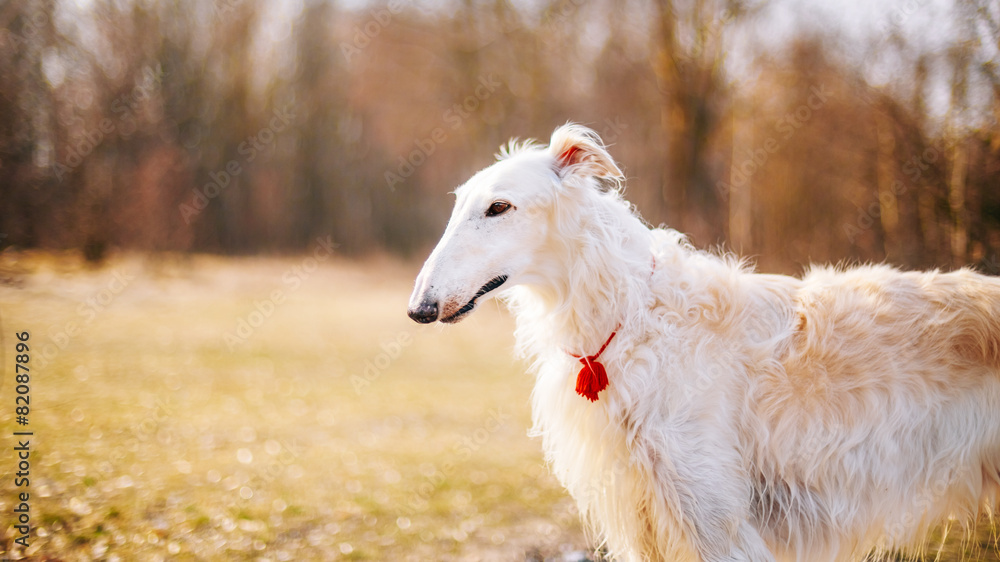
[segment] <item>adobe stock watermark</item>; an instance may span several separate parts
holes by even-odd
[[[610,490],[613,494],[613,489],[616,484],[620,485],[631,472],[628,464],[620,458],[617,458],[612,465],[599,472],[599,476],[595,479],[589,481],[574,495],[579,498],[580,502],[586,506],[592,505],[602,497],[606,497]]]
[[[112,272],[111,278],[101,290],[87,298],[77,306],[76,313],[82,320],[70,321],[60,325],[50,326],[47,331],[48,341],[44,343],[38,348],[36,358],[39,368],[44,368],[72,343],[74,338],[81,334],[85,327],[89,325],[112,304],[117,297],[128,288],[136,278],[131,272],[121,269],[117,269]]]
[[[278,307],[286,302],[287,297],[301,288],[303,282],[317,270],[320,264],[330,259],[334,254],[334,250],[338,245],[332,240],[332,236],[328,235],[324,237],[317,237],[313,252],[299,263],[283,272],[281,276],[282,284],[286,289],[275,289],[266,297],[260,300],[254,300],[252,310],[244,316],[238,318],[234,329],[230,332],[226,332],[223,337],[229,351],[233,352],[238,347],[246,343],[265,322],[272,317]]]
[[[625,130],[629,128],[629,125],[623,121],[620,116],[616,116],[613,118],[605,118],[603,124],[604,125],[600,130],[600,134],[601,138],[606,145],[610,145],[618,141],[621,137]]]
[[[295,118],[294,103],[287,103],[284,107],[274,109],[267,126],[263,127],[254,134],[248,137],[238,145],[237,152],[243,158],[229,160],[222,169],[209,173],[211,180],[199,189],[195,188],[190,202],[182,203],[177,207],[186,225],[208,207],[210,201],[220,195],[244,170],[244,166],[252,162],[263,152],[273,145],[279,133],[285,130]]]
[[[478,42],[473,49],[481,50],[493,45],[504,39],[509,40],[510,34],[523,30],[526,26],[526,19],[520,15],[521,7],[515,0],[499,0],[504,7],[497,6],[496,14],[504,13],[504,17],[491,18],[490,27],[477,33],[473,39]],[[587,0],[560,0],[547,6],[542,13],[538,26],[535,31],[537,36],[546,36],[550,33],[555,32],[558,25],[571,22],[571,18],[579,8],[587,4]]]
[[[151,413],[143,418],[141,422],[137,424],[130,425],[129,430],[133,439],[144,442],[149,441],[153,436],[157,435],[159,429],[173,413],[173,409],[158,395],[154,401]]]
[[[847,240],[851,243],[855,243],[859,236],[873,228],[876,223],[880,220],[883,209],[896,204],[896,199],[906,194],[909,189],[906,183],[898,179],[894,179],[888,190],[875,190],[875,200],[866,207],[859,207],[855,223],[844,223],[843,228]],[[911,184],[917,185],[926,172],[943,157],[945,152],[954,148],[959,139],[955,138],[940,139],[931,146],[925,149],[919,154],[914,154],[902,163],[901,170]]]
[[[426,137],[413,140],[414,148],[408,154],[398,156],[396,170],[386,170],[384,177],[390,190],[394,190],[395,186],[411,176],[436,151],[438,146],[446,142],[449,137],[445,126],[434,128]],[[480,77],[472,93],[454,104],[442,114],[442,119],[449,129],[453,131],[460,129],[463,123],[486,101],[490,99],[504,83],[491,73]]]
[[[587,3],[587,0],[561,0],[547,7],[543,19],[544,25],[552,25],[567,21],[579,8]]]
[[[994,275],[1000,274],[1000,254],[996,253],[995,253],[983,258],[983,267],[987,273]]]
[[[487,416],[483,423],[475,430],[459,439],[452,447],[451,452],[455,460],[446,460],[439,466],[434,464],[425,476],[425,480],[418,485],[414,495],[405,505],[413,511],[421,511],[433,495],[436,489],[443,485],[457,470],[458,464],[467,460],[491,439],[493,435],[510,420],[511,414],[500,407],[487,411]]]
[[[689,50],[677,50],[671,53],[671,57],[678,63],[687,63],[700,58],[709,44],[718,44],[721,40],[723,32],[736,18],[736,11],[730,8],[725,8],[718,19],[701,26],[700,31],[694,34],[694,41]]]
[[[537,32],[540,36],[545,36],[553,28],[561,24],[570,22],[572,17],[579,9],[587,4],[589,0],[560,0],[548,5],[542,13]],[[497,21],[490,22],[494,25],[500,25],[499,37],[485,37],[486,41],[480,48],[487,46],[496,42],[500,38],[525,28],[524,19],[516,16]],[[514,0],[503,0],[508,13],[517,14],[521,6]]]
[[[721,363],[717,362],[712,362],[708,369],[699,370],[697,377],[693,379],[686,377],[680,381],[681,390],[688,401],[698,401],[704,399],[704,395],[716,385],[723,376],[732,372],[732,370],[724,369]]]
[[[810,467],[819,466],[826,462],[839,441],[848,435],[848,427],[840,422],[833,422],[809,434],[805,442],[796,445],[796,451],[788,458],[786,469],[791,472],[807,473]]]
[[[906,0],[900,4],[893,6],[889,14],[876,27],[884,34],[888,34],[892,31],[901,27],[908,19],[930,3],[930,0]]]
[[[363,24],[352,26],[351,42],[342,41],[339,45],[341,52],[349,64],[352,58],[358,55],[372,43],[392,21],[394,17],[402,12],[407,2],[403,0],[392,0],[384,7],[380,7],[370,10],[368,19]]]
[[[15,33],[6,28],[11,22],[6,22],[4,27],[0,30],[0,50],[5,50],[12,53],[18,53],[24,45],[41,36],[44,32],[49,23],[49,15],[43,10],[35,9],[23,19],[22,27],[19,33]]]
[[[716,188],[725,200],[734,188],[743,188],[750,180],[766,163],[771,155],[775,154],[785,146],[795,134],[801,128],[833,97],[833,93],[829,91],[822,85],[810,87],[806,102],[779,118],[775,124],[776,135],[768,137],[763,143],[756,148],[747,149],[743,160],[731,164],[732,183],[721,181],[717,182]]]
[[[855,224],[846,223],[843,225],[846,238],[851,244],[855,243],[860,235],[872,228],[881,217],[882,209],[895,204],[895,200],[906,193],[909,188],[901,181],[897,179],[892,182],[889,190],[880,192],[875,190],[875,200],[866,207],[859,207]]]
[[[159,62],[155,67],[149,65],[143,69],[141,78],[131,90],[112,101],[110,108],[116,119],[104,117],[92,127],[85,127],[79,138],[70,144],[68,150],[61,163],[57,161],[53,166],[53,172],[57,180],[61,182],[71,171],[83,163],[85,159],[110,136],[116,133],[126,139],[137,130],[138,125],[134,114],[138,106],[150,98],[161,86],[165,74]],[[82,118],[75,119],[82,122]]]
[[[907,507],[901,519],[897,520],[887,527],[890,538],[899,540],[908,538],[911,532],[920,526],[927,523],[926,516],[951,493],[956,483],[961,482],[974,482],[978,477],[978,468],[974,471],[967,466],[953,467],[940,477],[936,479],[918,493],[906,498]]]
[[[291,441],[279,440],[268,440],[265,444],[265,451],[269,455],[266,461],[260,465],[255,466],[254,474],[243,486],[239,487],[239,497],[244,500],[249,500],[266,487],[281,479],[286,471],[301,457],[306,448],[294,437]],[[246,464],[253,464],[252,456]]]
[[[413,341],[413,337],[409,332],[401,331],[394,338],[384,341],[380,344],[381,352],[367,361],[360,375],[354,374],[349,378],[356,395],[360,396],[362,392],[380,377]]]
[[[226,16],[236,11],[238,7],[244,4],[246,0],[216,0],[213,4],[213,10],[217,16]]]

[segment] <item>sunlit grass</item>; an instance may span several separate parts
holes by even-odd
[[[31,430],[31,559],[49,555],[64,560],[524,560],[589,550],[571,501],[544,467],[538,442],[527,437],[531,378],[512,357],[512,321],[491,302],[458,327],[418,326],[404,316],[415,266],[386,262],[356,263],[330,260],[306,274],[303,258],[120,257],[99,269],[88,269],[71,256],[6,255],[0,269],[0,317],[5,375],[0,390],[0,429],[7,440],[0,467],[5,482],[0,512],[12,513],[12,431],[17,430],[12,412],[12,333],[29,329],[33,351]],[[941,560],[997,560],[995,537],[985,525],[977,537],[963,542],[956,532]],[[241,320],[257,325],[236,344],[225,336],[236,333]],[[5,556],[26,554],[10,550],[15,533],[7,527],[0,546]],[[266,303],[277,289],[284,297],[271,310]]]
[[[35,529],[27,555],[55,555],[65,560],[118,559],[226,560],[231,559],[304,560],[520,560],[528,550],[550,555],[586,547],[572,503],[543,466],[538,443],[528,438],[530,378],[512,358],[511,320],[490,304],[458,328],[419,327],[404,316],[414,268],[393,264],[322,263],[313,273],[293,273],[300,286],[287,280],[304,259],[120,258],[97,270],[86,269],[72,259],[28,256],[4,263],[4,274],[19,283],[0,287],[0,311],[7,364],[11,362],[12,332],[29,329],[33,348],[31,510]],[[0,469],[6,476],[2,512],[11,513],[13,459],[7,454]],[[277,289],[285,296],[261,323],[250,314]],[[232,350],[224,335],[236,333],[240,319],[259,325]],[[2,408],[0,427],[8,438],[16,428],[10,407]],[[107,304],[98,313],[80,305],[102,295]],[[71,322],[79,326],[75,337],[60,335]],[[1,543],[8,552],[15,534],[9,529]],[[6,376],[1,399],[14,401]]]

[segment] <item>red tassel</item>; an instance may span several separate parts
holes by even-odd
[[[576,392],[583,397],[593,402],[598,400],[600,392],[607,388],[609,382],[607,376],[605,367],[598,360],[600,356],[604,351],[616,334],[616,332],[612,332],[608,339],[601,348],[596,355],[582,357],[574,355],[583,365],[578,374],[576,388]]]
[[[605,367],[601,363],[596,361],[596,357],[585,357],[580,359],[584,366],[580,371],[577,379],[576,392],[582,396],[593,402],[598,400],[598,394],[608,386],[608,381]]]

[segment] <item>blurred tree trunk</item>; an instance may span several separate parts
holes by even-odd
[[[883,250],[887,260],[899,260],[902,254],[902,250],[898,228],[899,222],[899,202],[897,196],[898,189],[894,189],[896,164],[895,153],[895,134],[893,128],[893,124],[887,116],[876,109],[876,140],[877,144],[876,159],[876,176],[879,210],[879,219],[881,223],[883,234]]]
[[[294,108],[300,123],[296,128],[298,139],[293,172],[295,176],[292,206],[291,242],[294,247],[308,247],[314,237],[330,234],[340,243],[346,243],[353,249],[362,245],[361,239],[369,233],[360,222],[368,219],[355,195],[351,193],[350,184],[336,176],[342,162],[342,151],[331,145],[338,128],[335,112],[343,103],[347,85],[345,80],[336,80],[334,76],[342,58],[329,39],[333,8],[329,3],[312,2],[306,6],[296,28],[297,70],[291,86],[294,98]],[[273,100],[275,104],[288,103],[288,100]]]
[[[966,264],[968,240],[968,220],[966,214],[966,180],[968,156],[962,131],[966,129],[963,122],[966,115],[972,53],[968,43],[960,43],[951,48],[947,55],[952,71],[950,105],[947,119],[945,135],[955,144],[950,155],[951,169],[947,181],[948,201],[951,212],[951,261],[954,266],[959,267]]]
[[[979,59],[974,62],[982,74],[990,83],[993,91],[992,110],[995,126],[1000,123],[1000,59],[994,55],[1000,50],[1000,12],[997,8],[996,0],[958,0],[957,7],[964,12],[968,34],[975,42],[988,47],[976,50]]]
[[[56,120],[55,99],[43,73],[43,60],[47,52],[55,47],[59,41],[51,16],[54,10],[54,0],[24,0],[0,5],[0,178],[0,248],[12,244],[29,247],[54,243],[52,237],[62,235],[63,227],[47,206],[64,211],[72,206],[70,201],[72,192],[69,182],[59,183],[51,175],[59,156],[59,149],[63,143],[62,128]]]
[[[732,121],[732,141],[731,174],[728,191],[729,219],[728,237],[729,245],[739,254],[750,254],[753,249],[752,231],[753,185],[753,176],[742,177],[737,169],[737,163],[746,151],[753,151],[754,129],[753,117],[747,110],[747,102],[738,96],[733,102]]]
[[[662,97],[661,122],[666,141],[661,197],[668,218],[677,229],[716,238],[722,234],[718,212],[721,207],[706,161],[711,137],[724,113],[728,92],[722,73],[724,51],[722,47],[723,29],[738,16],[741,8],[739,3],[692,0],[677,2],[670,0],[656,0],[657,27],[655,68]]]
[[[951,233],[951,252],[952,262],[955,267],[959,267],[965,264],[967,258],[966,253],[968,242],[968,236],[966,216],[966,183],[967,153],[963,142],[958,142],[954,149],[951,160],[952,167],[949,182],[948,200],[952,218]]]

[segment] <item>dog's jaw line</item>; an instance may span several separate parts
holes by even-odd
[[[495,277],[482,286],[472,298],[471,300],[462,307],[454,314],[446,318],[440,318],[439,321],[443,323],[455,323],[474,310],[476,305],[477,299],[498,288],[504,284],[508,280],[508,275],[500,275]]]

